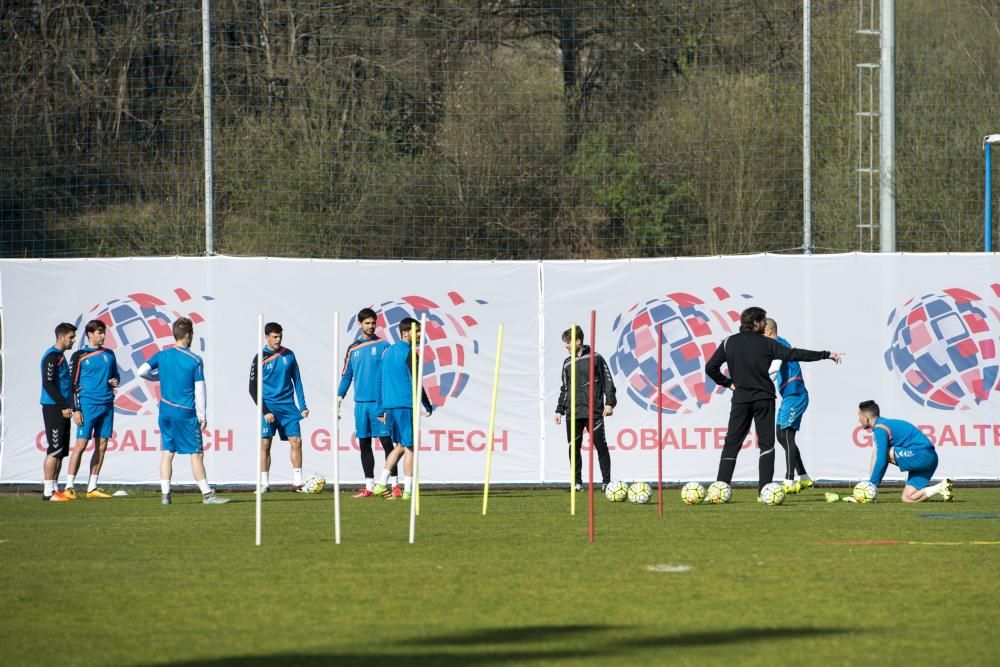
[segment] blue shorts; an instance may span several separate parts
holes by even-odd
[[[203,449],[201,428],[195,411],[177,407],[161,402],[158,421],[161,434],[161,450],[178,454],[190,455],[202,453]]]
[[[393,443],[401,445],[408,448],[412,448],[414,444],[412,424],[413,416],[412,408],[390,408],[385,410],[386,418],[386,425],[389,430]]]
[[[114,412],[114,407],[112,403],[105,404],[83,404],[79,407],[83,417],[83,425],[77,427],[76,438],[80,440],[101,439],[107,439],[111,437],[113,432]]]
[[[902,450],[894,451],[896,463],[900,470],[909,473],[905,484],[919,490],[928,486],[938,466],[938,457],[936,452],[932,447],[913,450]]]
[[[776,419],[777,428],[785,429],[800,430],[802,417],[809,404],[808,394],[798,394],[782,398]]]
[[[356,437],[360,438],[381,437],[389,436],[390,432],[387,424],[383,424],[375,413],[376,406],[375,402],[356,402],[354,410]]]
[[[290,437],[301,438],[300,422],[302,418],[301,413],[294,404],[288,405],[280,404],[268,406],[274,418],[272,423],[267,423],[262,416],[261,427],[261,436],[266,439],[272,439],[277,431],[281,440],[288,441]]]

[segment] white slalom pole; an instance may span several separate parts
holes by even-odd
[[[259,547],[262,543],[262,482],[263,452],[262,440],[263,402],[262,398],[263,372],[263,360],[261,351],[260,338],[263,328],[263,315],[259,312],[257,320],[257,325],[254,338],[256,353],[256,377],[257,381],[256,394],[256,403],[257,407],[256,414],[257,422],[255,427],[257,432],[257,473],[256,496],[255,529],[255,544]]]
[[[334,326],[333,347],[334,356],[333,373],[333,401],[332,405],[333,417],[333,437],[332,442],[334,457],[334,518],[335,544],[339,545],[341,541],[341,530],[339,460],[339,417],[337,409],[337,389],[340,375],[339,360],[339,312],[334,312],[333,322]]]

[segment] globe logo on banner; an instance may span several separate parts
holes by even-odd
[[[737,307],[731,294],[722,287],[715,287],[711,303],[695,295],[678,292],[637,304],[615,319],[613,329],[617,342],[616,349],[610,360],[611,371],[624,377],[628,396],[640,407],[654,412],[658,409],[667,414],[685,414],[693,412],[709,402],[714,394],[722,391],[705,373],[705,365],[723,338],[738,331],[741,307]],[[663,350],[662,386],[657,387],[657,324],[662,324]],[[744,294],[740,298],[752,298]]]
[[[472,303],[478,306],[487,305],[485,300],[473,300],[470,304],[460,293],[452,291],[447,294],[449,303],[446,308],[424,296],[406,296],[371,306],[377,313],[376,335],[392,343],[400,341],[399,324],[405,317],[411,317],[419,321],[424,314],[427,322],[423,334],[425,340],[422,364],[425,391],[434,407],[442,407],[449,398],[458,398],[467,387],[470,377],[467,368],[471,356],[480,354],[480,345],[473,333],[479,324],[476,318],[466,312]],[[358,324],[355,319],[348,325],[348,332],[356,337]]]
[[[1000,343],[1000,310],[987,305],[977,294],[958,288],[950,288],[911,299],[890,313],[887,323],[891,336],[890,345],[883,355],[886,365],[902,382],[902,389],[911,399],[920,405],[943,410],[967,410],[989,399],[991,392],[1000,388],[998,354]],[[993,285],[994,292],[1000,297],[1000,285]]]
[[[173,298],[168,300],[145,293],[137,293],[97,304],[87,312],[78,316],[75,323],[79,329],[89,320],[96,319],[105,323],[107,331],[104,347],[115,352],[120,375],[120,383],[117,389],[114,404],[116,413],[124,415],[152,414],[159,397],[159,383],[147,381],[136,374],[137,369],[157,352],[174,345],[172,323],[181,316],[189,317],[196,326],[205,321],[205,317],[194,309],[197,303],[212,301],[214,297],[204,296],[195,299],[184,288],[173,289]],[[192,344],[192,350],[200,354],[205,352],[205,339],[196,333]],[[86,335],[81,335],[82,343],[86,344]]]

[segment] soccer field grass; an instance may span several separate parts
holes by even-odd
[[[774,508],[757,505],[752,490],[737,489],[731,505],[685,507],[670,488],[662,520],[655,507],[597,500],[597,542],[587,543],[586,494],[578,495],[577,515],[571,518],[565,490],[494,490],[488,517],[481,516],[481,491],[424,491],[415,545],[407,545],[408,503],[343,497],[343,545],[332,543],[332,495],[273,493],[265,497],[264,546],[254,547],[254,495],[236,492],[227,506],[203,506],[197,494],[176,494],[173,506],[160,507],[158,494],[57,504],[40,502],[38,494],[0,496],[0,585],[5,601],[0,628],[3,665],[266,665],[401,665],[752,664],[812,663],[817,664],[994,664],[999,653],[997,595],[1000,563],[1000,520],[982,515],[1000,515],[1000,489],[958,489],[956,503],[900,504],[897,489],[884,489],[878,505],[826,504],[820,491],[805,492]]]

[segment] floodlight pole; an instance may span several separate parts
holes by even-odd
[[[203,78],[203,140],[204,180],[205,254],[210,256],[215,254],[214,233],[213,163],[211,64],[211,43],[210,0],[202,0],[202,56]]]
[[[983,144],[985,156],[985,172],[984,177],[985,181],[984,200],[984,252],[992,252],[992,181],[991,150],[993,144],[1000,144],[1000,134],[994,134],[984,137]]]

